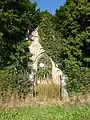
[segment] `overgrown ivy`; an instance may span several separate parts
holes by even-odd
[[[54,16],[51,15],[47,12],[43,13],[43,18],[38,30],[40,38],[40,42],[46,52],[55,62],[63,72],[63,73],[67,74],[69,79],[67,83],[67,87],[69,92],[74,92],[89,91],[90,89],[90,77],[89,79],[90,73],[90,49],[90,19],[90,2],[87,0],[81,0],[71,1],[67,0],[65,5],[56,10],[56,12]]]

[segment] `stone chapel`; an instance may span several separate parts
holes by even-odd
[[[46,56],[45,50],[44,50],[39,42],[38,28],[37,28],[28,36],[28,40],[30,44],[29,49],[32,55],[32,59],[33,63],[32,64],[32,68],[37,72],[38,70],[41,74],[40,70],[43,70],[41,71],[45,70],[44,73],[48,73],[50,77],[52,77],[53,82],[56,83],[60,82],[60,75],[62,75],[62,71],[60,70],[52,59],[53,58],[50,58],[47,54]]]

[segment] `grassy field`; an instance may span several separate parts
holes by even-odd
[[[86,106],[79,107],[75,107],[69,108],[71,107],[65,108],[61,108],[57,106],[53,107],[43,108],[21,108],[5,110],[3,109],[4,110],[0,110],[0,120],[90,120],[90,105],[84,105]]]

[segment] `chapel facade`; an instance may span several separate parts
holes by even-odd
[[[51,77],[54,83],[59,83],[60,81],[60,75],[62,75],[62,71],[60,70],[52,59],[52,58],[49,57],[46,53],[39,41],[40,38],[38,34],[38,28],[37,28],[29,35],[28,39],[30,44],[29,49],[32,55],[32,59],[33,63],[32,64],[32,68],[37,72],[38,72],[39,75],[42,75],[44,70],[44,74],[46,75],[46,78],[48,74],[48,77]]]

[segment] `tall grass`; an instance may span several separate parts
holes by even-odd
[[[38,79],[39,83],[35,85],[35,96],[41,99],[55,99],[60,98],[60,85],[55,83],[50,79],[39,79],[39,81]]]

